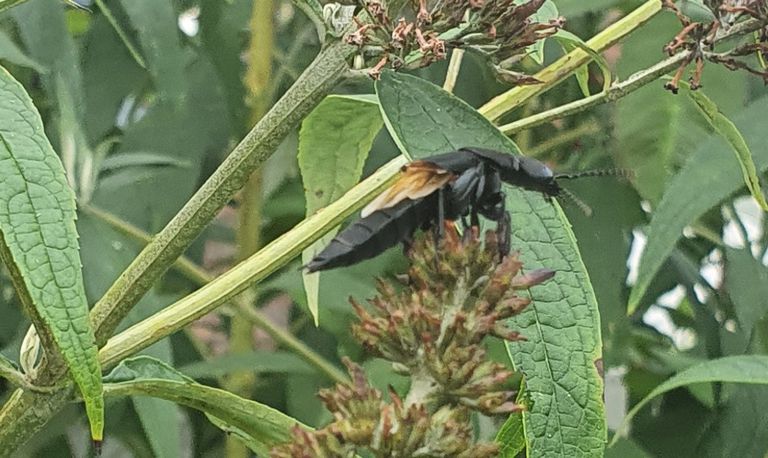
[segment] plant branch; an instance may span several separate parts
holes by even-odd
[[[285,137],[338,83],[348,68],[346,59],[353,49],[342,42],[336,42],[323,50],[288,91],[256,125],[179,212],[140,254],[132,262],[92,309],[91,316],[98,344],[103,344],[132,307],[185,250],[256,169],[266,160]]]
[[[452,52],[445,80],[443,85],[443,89],[448,92],[452,93],[455,87],[465,51],[461,49],[455,48]]]
[[[228,301],[248,287],[259,282],[300,254],[304,249],[365,204],[392,183],[406,159],[401,155],[381,168],[367,179],[353,188],[340,199],[314,214],[249,258],[205,286],[150,317],[131,327],[109,340],[99,354],[104,367],[110,367],[127,357],[180,329],[184,326]]]
[[[608,90],[560,106],[498,127],[504,134],[511,135],[568,116],[582,112],[592,107],[617,100],[654,81],[680,65],[680,63],[686,59],[690,52],[684,52],[666,59],[649,68],[636,73],[624,81],[614,84]]]
[[[605,103],[615,101],[658,79],[672,70],[691,57],[692,51],[683,51],[631,76],[625,81],[616,83],[605,91],[519,120],[499,127],[503,133],[510,135],[568,116],[582,112],[592,107]],[[748,20],[733,27],[726,33],[717,38],[717,42],[750,33],[764,26],[760,20]]]
[[[543,83],[539,84],[516,87],[494,98],[479,109],[480,113],[493,121],[497,120],[505,114],[521,105],[532,98],[552,88],[574,73],[577,69],[591,61],[592,57],[581,49],[575,49],[532,76]],[[620,20],[610,26],[595,36],[585,44],[599,54],[641,26],[661,10],[662,5],[660,0],[649,0]]]

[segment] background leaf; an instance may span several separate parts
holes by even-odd
[[[110,396],[131,395],[144,395],[169,400],[182,405],[203,411],[215,419],[214,423],[228,430],[234,429],[248,438],[248,444],[256,454],[267,454],[272,446],[290,440],[290,429],[299,422],[276,410],[259,403],[241,398],[226,391],[200,385],[164,363],[149,357],[136,357],[125,360],[112,371],[105,379],[105,393]]]
[[[305,120],[300,131],[298,159],[305,191],[306,203],[306,212],[308,216],[337,199],[358,182],[362,173],[364,164],[376,135],[383,125],[378,105],[375,101],[359,97],[328,96]],[[320,282],[320,272],[312,273],[303,272],[302,276],[307,296],[307,305],[317,325],[319,321],[318,302]],[[302,259],[306,265],[336,234],[335,230],[328,233],[303,252]]]
[[[648,243],[641,257],[637,282],[632,290],[629,302],[629,314],[634,311],[653,278],[674,248],[685,226],[692,223],[710,209],[744,185],[738,165],[727,151],[728,147],[719,136],[714,136],[704,143],[696,154],[692,156],[682,170],[670,183],[663,199],[654,214],[647,232]],[[765,128],[761,121],[768,113],[764,100],[756,102],[734,119],[748,144],[759,144],[762,140]],[[765,171],[768,167],[768,150],[756,147],[754,159],[758,170]]]
[[[750,149],[736,126],[723,114],[715,103],[701,91],[691,91],[687,94],[692,98],[707,120],[718,133],[726,140],[733,150],[740,165],[742,170],[743,178],[749,191],[764,211],[768,211],[768,202],[766,202]]]
[[[740,356],[731,356],[704,362],[683,371],[656,387],[641,401],[635,405],[625,418],[624,425],[628,424],[633,417],[653,398],[672,389],[691,384],[711,382],[724,382],[754,384],[768,384],[768,356],[760,355],[744,355]]]

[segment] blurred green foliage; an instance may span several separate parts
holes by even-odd
[[[624,166],[637,172],[632,184],[597,177],[566,185],[594,210],[591,218],[564,202],[600,309],[610,419],[627,411],[620,398],[633,406],[667,378],[697,363],[725,356],[768,354],[768,257],[768,220],[749,198],[732,152],[685,95],[672,96],[658,80],[621,100],[517,134],[513,139],[524,153],[531,152],[557,170]],[[252,0],[105,0],[77,10],[58,0],[29,0],[0,14],[0,61],[24,86],[36,104],[54,148],[62,156],[80,205],[99,208],[152,235],[163,227],[251,127],[247,92],[242,82],[248,62],[243,57],[255,31],[248,28]],[[629,436],[607,451],[608,456],[733,456],[763,458],[768,452],[765,411],[768,406],[768,386],[712,384],[677,388],[657,398],[632,421]],[[315,393],[333,381],[256,330],[252,353],[234,354],[227,351],[232,312],[226,308],[143,351],[205,384],[220,387],[224,376],[243,370],[257,374],[251,398],[312,427],[328,419]],[[403,271],[406,261],[397,249],[378,258],[324,274],[317,294],[321,326],[314,328],[297,259],[259,285],[258,307],[337,367],[342,355],[361,362],[376,386],[402,388],[406,382],[385,363],[367,355],[351,337],[348,324],[354,318],[347,297],[372,297],[375,277]],[[152,397],[108,397],[105,456],[223,456],[226,435],[197,410]],[[762,175],[768,168],[765,135],[768,93],[757,78],[708,64],[702,89],[740,129]],[[297,162],[298,132],[288,137],[263,167],[262,241],[270,242],[304,219],[307,205]],[[78,223],[86,293],[92,306],[142,248],[144,243],[89,212],[80,212]],[[313,22],[286,0],[275,1],[272,102],[282,95],[321,48]],[[613,71],[622,79],[663,59],[662,48],[681,28],[671,13],[662,13],[604,54]],[[237,262],[236,220],[240,199],[236,197],[188,250],[187,257],[211,273],[220,273]],[[82,409],[70,406],[57,415],[17,456],[85,456],[89,437]],[[587,39],[642,2],[634,0],[554,0],[570,32]],[[0,276],[0,353],[15,362],[28,325],[4,269]],[[478,56],[465,56],[454,94],[476,108],[507,88],[496,81]],[[138,304],[120,327],[124,330],[200,286],[173,269]],[[514,119],[584,97],[575,77],[508,116]],[[650,235],[654,267],[636,312],[625,313],[645,235]],[[364,177],[398,154],[394,141],[384,129],[375,138],[363,170]],[[355,78],[338,86],[338,94],[373,94],[372,82]],[[445,79],[446,61],[413,73],[438,85]],[[602,72],[593,64],[588,82],[593,94],[602,89]],[[544,48],[544,66],[562,53],[551,39]],[[6,401],[14,388],[0,378],[0,399]],[[523,63],[532,71],[538,66],[529,59]],[[609,420],[609,430],[620,425]]]

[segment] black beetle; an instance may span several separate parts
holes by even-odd
[[[360,219],[343,230],[318,254],[305,267],[309,273],[350,265],[376,256],[399,242],[408,242],[416,230],[434,228],[439,238],[445,220],[457,220],[470,215],[470,225],[477,227],[480,215],[497,222],[501,254],[508,254],[510,233],[509,215],[505,208],[505,197],[501,187],[503,183],[542,193],[551,199],[564,193],[575,200],[582,209],[589,209],[561,187],[556,180],[589,176],[616,174],[616,170],[594,171],[572,174],[555,175],[550,168],[536,159],[475,147],[466,147],[458,150],[411,162],[402,167],[403,174],[397,181],[363,209]]]

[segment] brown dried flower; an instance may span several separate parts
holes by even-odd
[[[381,62],[383,57],[394,68],[411,68],[425,66],[445,58],[448,50],[454,48],[466,49],[486,56],[499,73],[508,70],[508,65],[515,63],[525,55],[528,46],[557,32],[565,21],[561,18],[545,23],[534,22],[533,17],[546,0],[530,0],[526,3],[517,4],[515,0],[444,0],[438,1],[420,0],[407,2],[402,16],[396,17],[391,15],[381,0],[358,0],[370,19],[370,24],[361,24],[345,39],[349,43],[358,46],[370,62]],[[530,78],[502,78],[520,84],[529,84],[537,81]],[[368,73],[374,78],[378,77],[382,68],[376,67]]]
[[[665,84],[665,88],[674,93],[678,92],[680,82],[688,66],[693,63],[694,69],[690,79],[690,86],[692,90],[700,89],[705,60],[720,64],[731,70],[744,70],[762,77],[765,83],[768,84],[768,70],[755,68],[739,58],[759,54],[764,61],[768,54],[768,27],[764,27],[759,33],[757,42],[745,44],[723,53],[712,52],[718,33],[731,27],[741,19],[748,18],[760,20],[764,25],[768,20],[768,2],[764,0],[705,0],[704,4],[705,10],[700,6],[686,10],[678,7],[673,0],[663,0],[664,7],[675,13],[683,26],[682,30],[664,47],[664,51],[671,56],[681,51],[690,52],[678,68],[671,81]]]

